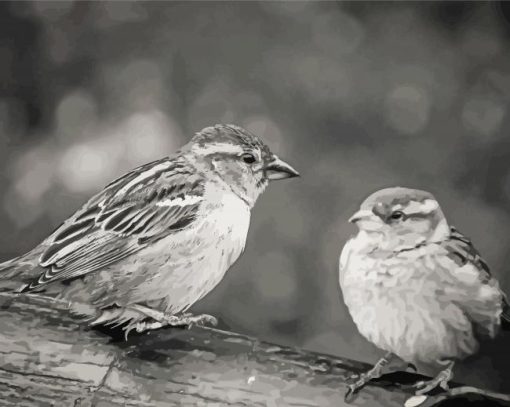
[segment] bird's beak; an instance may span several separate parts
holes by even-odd
[[[366,219],[373,217],[374,213],[370,210],[364,209],[358,211],[351,216],[348,221],[351,223],[355,223],[361,220]]]
[[[298,177],[299,173],[295,169],[285,162],[274,155],[271,161],[270,161],[265,165],[264,170],[266,175],[269,180],[277,180],[289,178]]]

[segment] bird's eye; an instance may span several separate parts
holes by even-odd
[[[244,153],[241,157],[244,162],[250,164],[254,163],[256,161],[256,157],[253,154],[249,153]]]
[[[395,211],[390,215],[390,219],[395,220],[400,220],[404,218],[405,216],[405,214],[401,211]]]

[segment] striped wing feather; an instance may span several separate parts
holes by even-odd
[[[487,284],[494,283],[494,279],[491,273],[488,265],[481,256],[470,240],[461,233],[456,228],[452,227],[451,228],[450,240],[443,242],[443,245],[447,250],[452,258],[461,265],[468,263],[470,263],[476,266],[480,273],[480,278],[482,282]],[[506,324],[510,324],[510,307],[503,292],[503,311],[501,315],[501,320]]]
[[[39,289],[52,282],[72,279],[102,269],[135,253],[157,240],[190,226],[195,219],[202,199],[204,188],[202,177],[196,173],[188,163],[178,157],[174,159],[166,159],[147,164],[134,170],[110,184],[101,192],[89,200],[87,204],[53,233],[46,242],[47,246],[38,263],[47,270],[24,288],[24,292]]]

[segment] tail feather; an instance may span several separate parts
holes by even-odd
[[[510,331],[510,316],[507,311],[507,313],[506,314],[502,314],[501,319],[501,329],[505,331]]]
[[[506,331],[510,331],[510,306],[507,301],[506,297],[504,295],[503,300],[503,308],[501,316],[501,328]]]
[[[32,251],[26,254],[1,263],[0,264],[0,291],[18,290],[24,287],[25,284],[37,277],[43,270],[38,264],[38,255]]]

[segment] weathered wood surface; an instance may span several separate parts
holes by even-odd
[[[237,334],[211,329],[167,329],[131,336],[128,341],[115,341],[109,336],[76,323],[76,319],[67,312],[64,305],[36,297],[0,294],[0,406],[209,406],[246,406],[279,407],[344,406],[345,380],[353,373],[367,368],[365,364],[269,344]],[[351,405],[374,406],[403,406],[409,395],[402,391],[373,385],[365,387]]]

